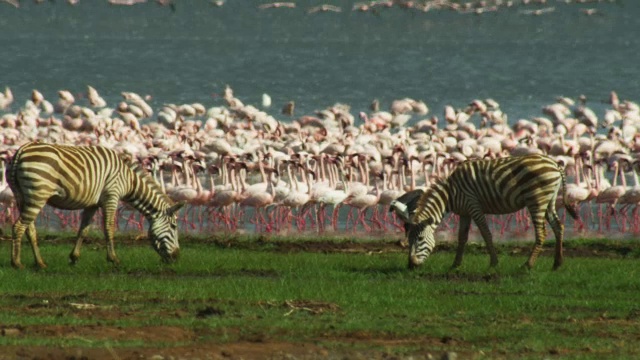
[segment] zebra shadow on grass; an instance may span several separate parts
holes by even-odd
[[[378,267],[360,267],[350,266],[345,268],[345,271],[355,274],[360,274],[370,276],[379,276],[383,278],[390,278],[418,280],[429,282],[471,283],[500,283],[502,279],[525,278],[532,276],[536,272],[520,267],[513,269],[498,270],[489,268],[485,271],[466,271],[463,269],[451,270],[449,269],[445,270],[438,268],[430,268],[426,267],[418,269],[410,270],[404,266],[398,265],[387,265]]]
[[[443,272],[440,270],[425,269],[417,270],[410,270],[403,266],[388,265],[379,267],[346,267],[345,270],[351,273],[369,275],[369,276],[398,277],[416,279],[422,279],[426,281],[439,281],[462,282],[499,282],[501,277],[499,273],[488,271],[485,273],[467,273],[463,271],[449,271]]]

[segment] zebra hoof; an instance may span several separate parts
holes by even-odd
[[[69,264],[72,265],[76,265],[78,261],[79,257],[80,256],[76,256],[73,254],[72,253],[69,257]]]

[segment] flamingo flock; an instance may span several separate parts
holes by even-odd
[[[369,111],[354,115],[348,105],[339,103],[313,113],[298,116],[267,113],[270,99],[265,93],[261,107],[243,103],[228,85],[223,91],[222,104],[211,106],[199,103],[165,104],[156,110],[149,105],[150,96],[122,91],[122,101],[110,106],[94,87],[87,86],[86,91],[75,95],[71,91],[61,90],[50,100],[37,90],[33,90],[29,99],[19,104],[8,86],[0,97],[0,151],[3,168],[19,146],[30,141],[84,145],[100,145],[114,149],[125,158],[147,170],[173,200],[188,202],[181,225],[185,231],[240,231],[277,232],[300,231],[333,232],[369,232],[402,231],[403,222],[388,211],[390,203],[407,192],[428,187],[434,179],[445,177],[462,161],[537,153],[548,154],[564,165],[568,176],[567,198],[581,210],[581,220],[574,224],[574,231],[603,231],[640,232],[640,180],[640,105],[630,100],[621,100],[613,90],[607,98],[608,108],[600,115],[591,109],[586,97],[559,97],[531,118],[510,121],[496,100],[475,99],[464,105],[446,105],[439,114],[432,114],[424,101],[407,98],[393,100],[386,109],[375,99]],[[11,222],[16,214],[14,196],[4,180],[0,184],[0,222]],[[528,229],[527,215],[494,217],[501,232]],[[123,205],[120,226],[142,227],[142,219]],[[50,218],[58,219],[58,225],[73,226],[78,216],[50,209]],[[453,217],[444,227],[456,226]]]

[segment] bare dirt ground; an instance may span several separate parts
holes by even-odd
[[[270,342],[262,343],[255,343],[246,342],[221,345],[206,345],[174,347],[167,349],[149,349],[145,348],[129,349],[97,348],[79,348],[23,347],[7,347],[0,349],[5,355],[0,355],[0,359],[50,359],[54,360],[61,359],[69,360],[96,359],[152,359],[156,360],[169,359],[316,359],[325,359],[330,356],[327,351],[312,344],[299,344]],[[72,336],[74,332],[65,330],[63,336]],[[114,332],[111,329],[105,329],[104,333]],[[144,333],[151,330],[153,334],[153,329],[144,329]]]
[[[60,326],[48,325],[16,326],[0,324],[0,336],[17,339],[27,337],[49,338],[61,344],[71,340],[87,341],[87,347],[69,346],[38,347],[10,346],[0,347],[0,360],[29,359],[63,359],[67,360],[96,359],[268,359],[400,359],[404,357],[379,349],[403,347],[420,349],[411,353],[411,359],[454,358],[472,358],[482,355],[474,352],[453,354],[428,351],[439,347],[457,340],[446,338],[441,339],[427,338],[404,339],[372,337],[371,334],[359,333],[349,334],[339,339],[320,339],[310,342],[287,342],[258,337],[237,342],[220,344],[196,342],[197,338],[208,335],[197,332],[206,330],[196,330],[173,326],[158,326],[134,328],[127,328],[104,325],[80,326]],[[374,242],[361,242],[275,241],[261,240],[241,243],[222,240],[212,240],[215,246],[254,249],[263,248],[268,245],[269,251],[284,252],[312,252],[331,253],[340,252],[363,253],[399,252],[406,251],[400,243],[392,241]],[[570,247],[565,250],[566,257],[617,257],[624,256],[633,249],[623,246],[590,245],[581,247]],[[145,347],[115,348],[108,346],[99,347],[91,346],[92,341],[123,341],[138,340],[151,343],[167,343],[169,347],[157,349]],[[83,316],[96,317],[107,320],[125,316],[136,316],[130,313],[124,314],[117,309],[86,309]],[[508,247],[508,252],[514,254],[525,254],[531,249],[529,244]],[[39,312],[38,307],[29,306],[19,309],[2,309],[2,311],[20,311]],[[454,244],[439,245],[438,251],[452,251]],[[491,358],[507,358],[506,354],[486,354]],[[326,344],[347,344],[347,347],[331,346]],[[548,256],[553,251],[547,250],[543,256]],[[89,241],[101,242],[101,238]],[[176,346],[170,344],[188,344]]]
[[[425,337],[409,339],[375,337],[365,332],[352,333],[340,338],[326,338],[313,342],[291,342],[277,341],[261,338],[222,344],[195,342],[196,338],[200,336],[196,331],[173,326],[161,326],[134,328],[124,328],[108,326],[49,326],[10,327],[1,329],[1,336],[13,337],[30,336],[49,337],[57,339],[62,343],[67,339],[84,339],[89,343],[93,340],[138,340],[158,342],[165,341],[169,344],[180,342],[188,344],[163,348],[135,347],[115,348],[109,346],[97,347],[62,346],[44,347],[5,346],[0,348],[0,360],[41,360],[48,359],[52,360],[131,359],[149,359],[153,360],[178,359],[258,359],[286,360],[305,359],[369,359],[373,360],[406,359],[470,359],[479,358],[502,359],[518,358],[518,354],[509,354],[498,351],[486,353],[473,350],[473,344],[466,344],[462,341],[448,337],[440,338],[431,338]],[[592,349],[586,348],[572,354],[566,350],[551,348],[548,355],[553,356],[577,356],[591,353]],[[454,353],[433,350],[451,345],[467,351]],[[412,347],[411,353],[405,356],[398,355],[392,349],[399,347]],[[587,321],[581,326],[600,326],[596,323]],[[619,319],[613,321],[635,322],[635,319]],[[325,346],[331,343],[342,344],[347,346]],[[602,318],[603,322],[610,321]]]
[[[351,333],[340,338],[327,338],[319,339],[315,342],[291,342],[277,341],[260,337],[225,344],[205,343],[196,340],[200,337],[210,335],[200,333],[196,330],[173,326],[128,327],[124,328],[105,325],[75,326],[41,325],[26,326],[4,327],[0,329],[0,336],[19,338],[24,337],[34,337],[55,339],[62,344],[67,340],[82,340],[87,342],[88,346],[64,346],[42,347],[8,346],[0,347],[0,360],[27,359],[63,359],[67,360],[98,359],[151,359],[155,360],[172,359],[355,359],[401,359],[391,351],[379,350],[410,346],[414,348],[425,349],[413,352],[412,359],[427,359],[447,354],[429,352],[428,349],[456,342],[449,338],[438,339],[432,338],[403,339],[374,337],[370,334],[362,332]],[[109,346],[95,347],[89,346],[92,341],[133,341],[167,343],[169,347],[163,348],[136,347],[114,348]],[[109,312],[101,311],[100,318],[105,319],[121,316],[117,311]],[[343,348],[326,346],[330,343],[347,345]],[[87,311],[85,316],[92,316],[91,311]],[[186,345],[172,346],[177,343]]]
[[[207,344],[189,345],[160,349],[138,348],[116,349],[108,347],[103,348],[51,347],[6,347],[0,348],[1,354],[0,359],[62,359],[66,360],[99,359],[151,359],[155,360],[170,359],[271,359],[276,360],[309,359],[402,359],[402,357],[383,350],[366,350],[366,348],[374,346],[380,348],[402,346],[418,346],[426,348],[447,339],[427,339],[405,340],[365,338],[367,334],[362,334],[363,339],[348,339],[350,343],[365,350],[351,350],[329,349],[313,343],[299,343],[266,341],[262,342],[239,342],[224,344]],[[428,359],[446,357],[448,353],[423,351],[411,355],[411,359]],[[86,329],[59,329],[60,336],[65,337],[77,336]],[[152,338],[158,332],[163,332],[172,329],[144,329],[133,334],[127,334],[127,339],[143,332],[148,332]],[[114,333],[118,333],[117,329],[104,328],[98,332],[104,336],[110,336]],[[472,354],[462,354],[456,353],[457,358],[467,358]],[[178,336],[185,336],[180,329],[173,329]],[[36,329],[36,331],[45,331],[45,329]]]

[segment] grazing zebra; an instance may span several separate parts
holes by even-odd
[[[75,263],[80,255],[80,249],[86,229],[98,209],[102,208],[104,220],[104,232],[107,243],[107,259],[114,263],[118,263],[114,248],[115,215],[120,200],[127,202],[144,215],[150,223],[149,236],[155,250],[159,253],[163,260],[168,262],[177,259],[179,249],[176,212],[182,207],[182,203],[174,204],[162,191],[154,180],[137,167],[124,161],[116,152],[101,146],[67,146],[32,142],[24,145],[18,149],[6,170],[5,176],[15,196],[20,215],[13,227],[12,250],[12,267],[22,268],[20,253],[22,235],[26,233],[31,244],[36,263],[41,268],[47,267],[39,252],[34,221],[44,206],[48,204],[57,208],[69,210],[83,210],[80,226],[75,246],[70,255],[70,263]]]
[[[459,165],[447,179],[436,181],[419,200],[418,207],[412,220],[415,225],[410,230],[409,239],[410,245],[409,264],[410,268],[420,265],[429,255],[435,246],[434,232],[446,212],[450,211],[460,216],[457,253],[452,267],[456,269],[461,263],[472,219],[480,231],[490,255],[490,266],[495,267],[498,262],[490,231],[485,218],[485,214],[508,214],[526,207],[530,213],[535,231],[535,244],[525,267],[532,268],[546,238],[545,219],[550,223],[556,238],[554,269],[562,265],[562,247],[564,226],[560,223],[555,207],[558,192],[561,186],[565,200],[566,180],[564,171],[553,158],[541,155],[527,155],[529,156],[501,158],[493,160],[468,161]],[[565,201],[564,205],[570,215],[576,220],[577,214]]]

